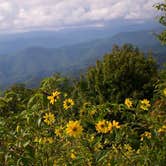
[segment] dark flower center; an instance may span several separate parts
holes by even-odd
[[[77,131],[77,127],[73,127],[73,129],[72,129],[74,132]]]

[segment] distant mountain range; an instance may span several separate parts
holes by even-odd
[[[70,28],[62,30],[56,31],[37,31],[21,32],[17,33],[1,34],[0,32],[0,56],[5,55],[13,55],[14,53],[27,48],[32,47],[56,48],[67,46],[69,46],[80,43],[85,42],[91,41],[96,39],[100,39],[114,36],[116,34],[122,31],[126,32],[133,31],[143,30],[154,29],[161,27],[159,24],[153,21],[150,21],[142,23],[134,23],[131,21],[118,20],[114,20],[109,23],[103,27],[90,27]]]
[[[81,72],[84,72],[89,65],[94,65],[97,59],[101,59],[105,53],[110,52],[113,45],[116,44],[121,45],[127,43],[131,43],[139,47],[142,51],[146,52],[150,50],[153,51],[155,57],[159,62],[166,62],[166,47],[161,45],[156,39],[152,31],[144,31],[122,32],[110,37],[103,37],[96,40],[86,41],[78,44],[72,43],[56,48],[47,48],[39,46],[35,46],[22,49],[23,50],[16,51],[11,54],[3,55],[0,56],[0,84],[3,89],[14,83],[23,82],[30,84],[31,86],[35,86],[34,85],[33,81],[39,80],[44,77],[49,76],[54,73],[57,72],[61,73],[65,75],[76,75]]]

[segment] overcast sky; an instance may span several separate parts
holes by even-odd
[[[155,17],[156,12],[152,6],[160,0],[0,0],[0,32],[8,30],[11,31],[25,30],[38,29],[58,29],[67,27],[91,26],[103,26],[103,23],[115,19],[121,19],[137,21],[141,21],[153,18]]]

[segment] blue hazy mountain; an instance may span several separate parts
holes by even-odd
[[[3,88],[8,86],[14,83],[23,82],[29,83],[33,80],[39,80],[44,77],[48,76],[56,72],[61,73],[65,75],[75,75],[86,70],[89,65],[94,65],[96,60],[102,58],[104,54],[110,52],[113,45],[116,44],[121,45],[127,43],[131,43],[138,47],[145,52],[152,51],[156,59],[160,62],[166,62],[166,47],[161,45],[159,41],[157,41],[153,31],[147,30],[142,31],[122,32],[110,37],[103,37],[95,40],[87,41],[82,43],[69,45],[58,48],[47,48],[39,46],[35,46],[26,48],[21,50],[22,51],[17,51],[11,55],[11,54],[4,56],[0,56],[0,78],[1,76],[0,84]]]
[[[106,22],[102,28],[102,25],[98,25],[98,27],[90,27],[70,28],[62,30],[56,31],[38,31],[22,32],[18,33],[0,34],[0,55],[13,55],[13,53],[31,47],[36,47],[53,48],[57,48],[65,46],[68,46],[83,42],[87,42],[95,39],[99,39],[103,38],[110,37],[120,32],[126,32],[131,31],[142,30],[155,29],[160,26],[157,22],[155,23],[154,21],[150,21],[143,23],[133,23],[132,21],[114,20],[116,21]]]

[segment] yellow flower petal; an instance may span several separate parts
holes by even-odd
[[[126,98],[124,104],[125,102],[125,105],[129,108],[131,108],[133,104],[131,100],[128,98]]]
[[[80,122],[78,121],[69,121],[69,123],[67,125],[66,132],[69,136],[78,137],[82,134],[83,128],[80,124]]]
[[[141,103],[140,108],[143,110],[148,110],[151,105],[150,106],[150,101],[146,99],[144,99],[139,102]]]
[[[69,98],[70,99],[66,99],[63,103],[63,106],[65,110],[71,109],[74,105],[74,101],[73,100]]]
[[[43,116],[44,120],[44,122],[48,125],[50,125],[54,123],[55,119],[55,118],[54,114],[53,114],[49,112],[50,113],[47,113]]]

